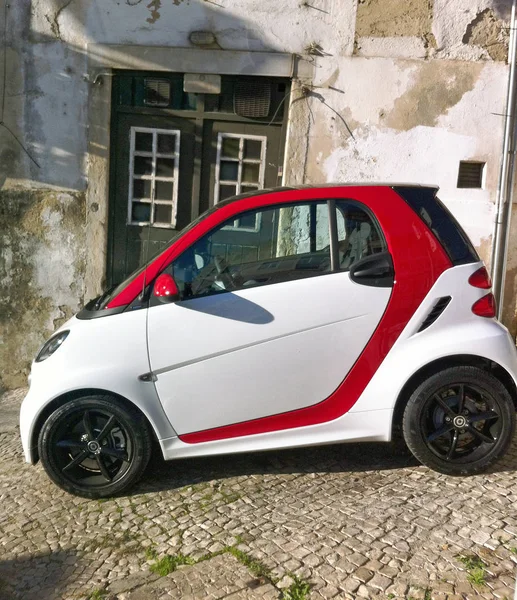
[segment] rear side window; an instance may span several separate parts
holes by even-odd
[[[437,238],[454,265],[466,264],[480,261],[478,254],[467,235],[450,212],[436,196],[436,190],[431,188],[403,187],[397,186],[393,188],[411,207],[415,211]]]
[[[341,270],[349,270],[354,263],[369,256],[386,251],[387,247],[379,226],[374,219],[360,206],[354,202],[338,200],[336,204],[338,250],[339,254],[339,264]]]

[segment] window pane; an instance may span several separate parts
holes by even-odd
[[[174,154],[175,152],[176,136],[169,134],[158,134],[157,149],[158,153],[169,154]]]
[[[237,226],[242,227],[255,229],[257,225],[257,218],[258,218],[255,212],[251,213],[249,213],[244,215],[239,218],[239,222]]]
[[[237,181],[238,177],[238,162],[232,162],[222,161],[220,165],[220,181]]]
[[[143,198],[150,199],[151,197],[151,180],[133,179],[133,199]]]
[[[242,182],[258,182],[260,173],[260,164],[256,163],[244,163],[242,169]]]
[[[337,206],[338,214],[338,246],[340,266],[344,269],[349,269],[351,265],[357,261],[370,255],[382,252],[386,249],[384,239],[377,225],[372,219],[367,212],[355,204],[344,202],[339,202]],[[341,228],[340,223],[339,213],[341,213],[344,224]]]
[[[135,151],[141,151],[152,152],[152,137],[153,139],[152,133],[136,132],[135,135]]]
[[[244,145],[244,159],[261,159],[262,141],[258,140],[245,140]]]
[[[293,206],[285,206],[247,212],[230,219],[205,236],[179,257],[174,264],[174,275],[180,288],[184,291],[184,297],[194,297],[280,283],[329,273],[331,269],[328,227],[328,211],[326,202],[316,203],[303,203]],[[202,257],[202,261],[196,262],[196,257]]]
[[[237,245],[229,244],[227,247],[227,255],[226,260],[231,264],[239,264],[243,262],[242,260],[243,252],[242,245]]]
[[[239,152],[240,138],[222,138],[222,156],[230,158],[239,158]]]
[[[160,200],[172,200],[173,196],[173,182],[156,180],[155,183],[155,199]]]
[[[328,208],[326,204],[317,204],[315,213],[316,221],[316,242],[315,247],[316,251],[326,248],[330,246],[330,239],[328,215]]]
[[[236,187],[232,185],[220,185],[219,190],[219,199],[220,201],[230,197],[236,195]]]
[[[161,177],[168,177],[173,178],[174,176],[175,159],[169,158],[156,158],[156,176]]]
[[[287,256],[324,251],[330,257],[330,240],[328,220],[328,211],[326,203],[312,203],[279,209],[278,256]]]
[[[135,202],[132,206],[132,221],[139,222],[148,222],[150,219],[150,213],[151,205],[148,203],[143,203]]]
[[[164,224],[171,224],[172,210],[172,205],[155,204],[154,209],[154,222]]]
[[[248,263],[253,262],[258,260],[259,256],[259,250],[257,246],[242,246],[242,263]]]
[[[146,78],[144,82],[145,88],[145,92],[144,103],[149,105],[160,106],[168,106],[171,98],[171,86],[170,81],[161,79],[151,78]]]
[[[134,173],[137,175],[152,175],[152,157],[148,157],[134,156]]]
[[[252,193],[258,191],[258,186],[251,186],[247,185],[249,186],[241,186],[241,193]]]

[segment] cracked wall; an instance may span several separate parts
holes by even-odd
[[[25,385],[31,361],[37,350],[51,333],[77,311],[83,299],[83,283],[85,259],[84,228],[84,193],[50,192],[46,190],[1,190],[0,195],[0,241],[2,248],[0,259],[0,362],[2,369],[0,376],[0,387],[15,387]]]

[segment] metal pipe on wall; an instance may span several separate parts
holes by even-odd
[[[493,283],[493,290],[497,303],[497,317],[501,319],[503,306],[507,256],[512,208],[516,145],[516,120],[517,78],[517,53],[516,16],[517,0],[513,0],[511,13],[509,51],[508,61],[510,66],[506,104],[503,148],[496,201],[496,217],[494,225],[491,267],[491,275]]]

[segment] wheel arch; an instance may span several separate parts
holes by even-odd
[[[507,370],[497,363],[491,360],[477,355],[462,354],[444,357],[433,361],[425,365],[419,369],[410,377],[401,390],[397,398],[393,414],[392,423],[392,437],[395,439],[400,438],[402,434],[402,419],[405,407],[412,393],[424,380],[437,373],[447,368],[455,366],[471,366],[479,368],[494,375],[508,390],[512,398],[515,409],[517,412],[517,387],[515,381]]]
[[[31,433],[30,444],[32,460],[33,465],[39,461],[38,442],[39,435],[45,422],[53,412],[68,402],[86,396],[92,396],[96,395],[111,396],[115,398],[125,405],[141,414],[148,426],[153,440],[153,446],[158,445],[158,437],[152,423],[145,413],[133,402],[129,400],[125,397],[112,391],[99,388],[82,388],[61,394],[49,402],[38,415]]]

